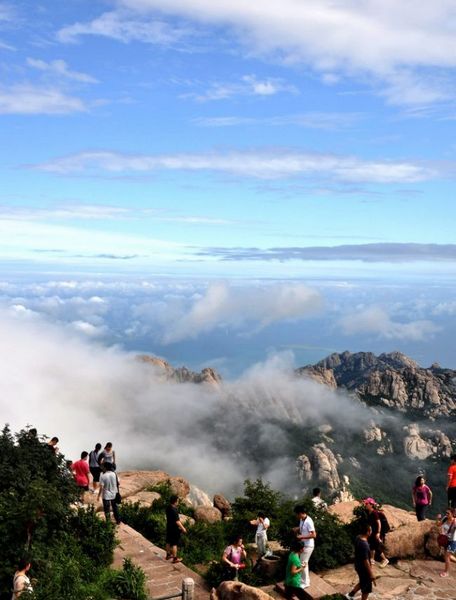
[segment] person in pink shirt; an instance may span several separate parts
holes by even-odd
[[[81,454],[81,459],[77,461],[72,464],[72,471],[75,478],[76,485],[77,485],[81,492],[81,494],[85,491],[89,491],[89,473],[88,456],[88,452],[84,451]]]

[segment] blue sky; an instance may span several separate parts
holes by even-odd
[[[328,306],[327,282],[362,282],[368,296],[355,300],[365,316],[364,327],[349,325],[351,340],[328,342],[344,329],[333,328],[354,309],[340,301],[338,317],[321,307],[328,330],[325,346],[376,346],[380,350],[418,342],[415,324],[421,324],[421,339],[433,338],[432,351],[451,364],[455,359],[447,347],[455,310],[435,314],[436,306],[453,301],[456,258],[455,234],[455,129],[456,5],[450,0],[420,5],[409,0],[264,0],[257,4],[239,0],[121,0],[57,2],[0,2],[0,175],[0,260],[6,284],[22,274],[22,286],[47,279],[58,281],[152,281],[157,278],[179,279],[190,294],[180,307],[179,317],[193,318],[200,298],[217,303],[212,329],[201,330],[199,335],[220,334],[219,318],[241,335],[247,327],[255,357],[270,343],[251,331],[285,327],[289,320],[316,324],[305,292],[297,287],[300,308],[296,308],[287,282],[308,286]],[[268,286],[252,297],[275,314],[272,325],[251,314],[245,319],[228,318],[223,301],[245,311],[251,299],[229,283],[242,280],[245,288],[253,281],[280,282],[289,314],[267,304]],[[399,311],[396,303],[413,303],[428,285],[440,290],[426,300],[426,311]],[[227,301],[211,295],[211,281],[228,281]],[[165,339],[170,356],[191,360],[193,350],[169,352],[171,342]],[[387,285],[406,284],[393,298],[383,295]],[[8,305],[18,297],[18,289],[2,299]],[[149,345],[164,340],[162,331]],[[218,357],[207,351],[202,360]]]

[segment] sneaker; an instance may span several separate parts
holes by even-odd
[[[389,561],[386,557],[380,564],[379,562],[379,567],[383,569],[384,568],[389,564]]]
[[[354,596],[349,594],[348,592],[346,595],[345,593],[345,598],[348,600],[354,600]]]
[[[442,577],[448,577],[448,572],[444,572],[446,571],[440,573],[441,578]]]

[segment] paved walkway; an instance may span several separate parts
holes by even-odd
[[[203,578],[183,564],[173,564],[165,559],[165,551],[154,545],[136,531],[127,525],[121,524],[117,529],[117,537],[120,544],[115,548],[113,567],[120,568],[125,557],[130,557],[136,565],[140,566],[146,574],[147,582],[147,589],[150,599],[181,591],[183,578],[191,577],[195,582],[195,600],[208,600],[210,592]]]

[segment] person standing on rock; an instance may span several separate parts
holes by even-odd
[[[297,539],[302,543],[300,558],[303,569],[301,577],[302,579],[301,588],[305,589],[310,586],[309,561],[315,545],[316,533],[314,523],[310,516],[308,516],[306,508],[302,505],[299,505],[294,508],[294,512],[299,519],[299,527],[295,529],[297,535]]]
[[[116,469],[116,457],[114,449],[113,451],[113,446],[111,442],[107,442],[103,450],[98,457],[99,464],[103,470],[104,466],[105,468],[106,463],[110,463],[113,465],[112,470],[115,471]]]
[[[116,522],[119,525],[121,521],[120,519],[116,497],[119,489],[117,476],[113,469],[113,464],[109,462],[104,463],[105,472],[101,473],[100,478],[100,485],[98,494],[98,498],[102,498],[104,514],[105,512],[106,521],[110,521],[110,516],[111,508]]]
[[[300,557],[300,553],[302,549],[302,543],[298,540],[294,540],[291,545],[286,568],[285,585],[285,599],[290,600],[294,598],[298,598],[298,600],[308,600],[312,598],[301,586],[302,584],[302,578],[301,574],[303,570]]]
[[[368,540],[372,534],[372,528],[368,523],[364,523],[361,530],[361,534],[356,538],[355,545],[355,559],[354,566],[359,579],[359,581],[353,589],[348,593],[345,596],[347,600],[353,600],[358,591],[361,590],[362,595],[360,600],[366,600],[372,591],[372,584],[375,580],[372,569],[370,554],[371,556],[370,546]]]
[[[178,546],[180,545],[181,537],[182,533],[186,534],[187,530],[186,529],[180,520],[178,509],[178,503],[179,499],[177,495],[171,495],[169,504],[166,509],[166,559],[172,559],[172,563],[177,563],[182,562],[182,559],[177,557]]]
[[[448,469],[447,476],[447,484],[448,506],[451,508],[456,508],[456,454],[453,454],[450,459],[451,463]]]
[[[427,508],[431,506],[432,502],[432,492],[430,488],[426,485],[425,480],[423,476],[418,476],[415,481],[412,491],[412,497],[413,503],[418,521],[422,521],[426,518],[426,514]]]
[[[257,518],[250,521],[251,525],[257,526],[255,537],[255,542],[257,546],[257,554],[259,559],[266,554],[267,548],[267,531],[270,526],[270,520],[266,516],[265,512],[258,512]]]
[[[382,532],[381,521],[379,512],[376,508],[377,504],[373,498],[366,498],[364,501],[364,505],[368,514],[368,522],[371,528],[371,533],[368,539],[369,545],[371,552],[371,561],[373,562],[376,556],[379,556],[381,561],[379,565],[382,568],[386,567],[389,563],[389,561],[386,557],[383,550],[384,544],[384,539],[382,539]]]
[[[89,454],[89,467],[93,480],[93,491],[95,492],[99,485],[99,481],[101,473],[101,468],[99,462],[99,457],[102,445],[101,443],[97,443],[94,449]]]
[[[89,491],[89,474],[88,455],[88,451],[83,451],[80,456],[80,460],[76,461],[72,463],[72,471],[82,500],[84,492]]]

